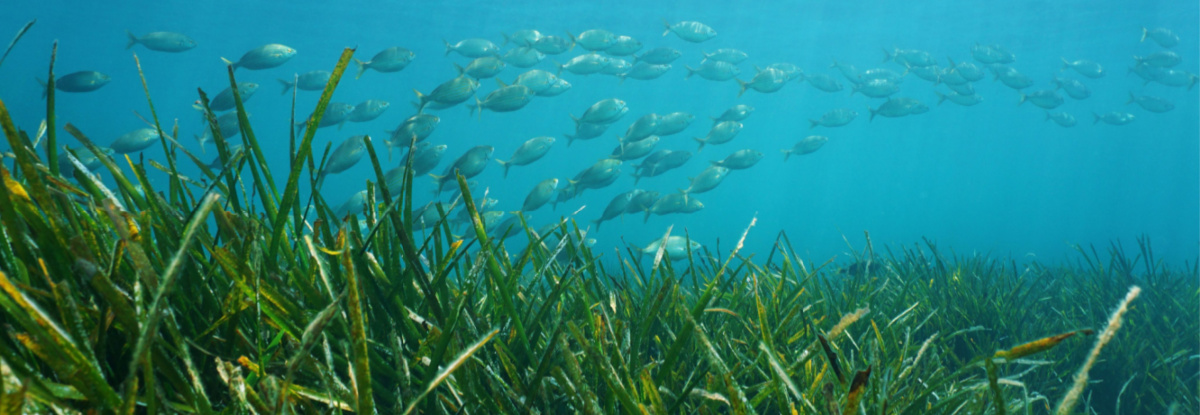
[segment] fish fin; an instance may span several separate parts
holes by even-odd
[[[1066,57],[1061,57],[1063,64],[1062,68],[1060,68],[1060,72],[1069,68],[1070,67],[1070,63],[1064,58]],[[1134,56],[1135,60],[1137,59],[1136,55],[1135,57]]]
[[[596,231],[599,231],[602,223],[603,221],[600,219],[595,219],[588,222],[594,223],[596,227]]]
[[[445,55],[446,56],[448,56],[454,49],[453,47],[447,40],[443,39],[446,48]]]
[[[576,36],[569,31],[565,31],[571,41],[573,47],[577,40]]]
[[[810,129],[814,128],[819,125],[819,121],[810,119]]]
[[[139,41],[137,37],[130,31],[128,30],[126,31],[128,39],[128,42],[125,49],[127,50],[131,48],[136,45]]]
[[[1027,95],[1022,92],[1019,92],[1019,99],[1018,106],[1022,105],[1027,99]]]
[[[747,88],[748,82],[743,81],[739,79],[735,79],[738,83],[740,87],[740,90],[737,97],[741,97],[745,92]]]
[[[951,68],[955,68],[956,70],[956,64],[952,57],[947,56],[947,59]]]
[[[785,155],[784,162],[786,162],[792,152],[790,149],[784,149],[780,151]]]
[[[693,137],[693,139],[699,143],[699,146],[697,150],[697,153],[701,151],[705,145],[707,143],[702,139],[697,137]]]
[[[365,72],[369,67],[369,62],[364,62],[356,58],[355,57],[354,62],[358,69],[355,79],[359,79]]]
[[[690,78],[696,71],[696,70],[685,64],[685,68],[688,72],[689,73],[685,76],[685,80]]]
[[[495,80],[500,88],[503,88],[509,86],[499,78],[497,77]]]
[[[664,31],[662,35],[662,36],[666,36],[670,33],[671,29],[671,26],[669,22],[664,18],[663,19],[663,23],[666,29]]]
[[[467,105],[470,111],[469,113],[470,115],[474,115],[477,110],[480,114],[479,117],[481,120],[482,112],[482,106],[481,102],[478,97],[477,99],[476,97],[476,105],[472,107],[471,105]]]
[[[883,52],[884,52],[885,56],[882,62],[887,62],[893,60],[893,58],[892,53],[887,50],[886,48],[882,48]]]
[[[1148,33],[1148,29],[1146,27],[1142,27],[1142,35],[1140,41],[1140,42],[1144,42],[1147,37]]]
[[[873,119],[875,115],[877,112],[877,110],[873,109],[869,106],[868,105],[869,114],[870,112],[869,122],[873,121]]]
[[[282,79],[276,79],[282,84],[283,90],[282,88],[281,95],[282,95],[286,94],[289,90],[295,86],[295,83],[289,82]]]
[[[461,76],[465,73],[465,69],[460,65],[457,63],[452,63],[452,64],[455,68],[459,76]]]
[[[1135,102],[1135,97],[1134,95],[1130,90],[1129,95],[1129,100],[1124,104],[1127,105],[1128,105],[1134,102]]]
[[[626,74],[624,73],[620,74],[618,74],[615,76],[619,78],[618,86],[619,85],[623,85],[623,83],[626,77]]]
[[[934,92],[938,97],[939,98],[938,103],[939,107],[947,98],[947,95],[942,93],[939,91],[934,91]]]
[[[1101,116],[1093,112],[1094,120],[1093,124],[1095,124],[1099,122],[1101,120]]]
[[[35,77],[35,81],[41,86],[42,92],[42,99],[46,99],[48,95],[48,86],[47,82]]]
[[[502,32],[501,31],[501,35],[504,40],[504,41],[501,46],[506,46],[509,42],[510,44],[511,36]]]
[[[558,62],[557,60],[553,60],[554,67],[558,67],[557,68],[556,76],[561,76],[562,71],[565,67],[565,65]]]

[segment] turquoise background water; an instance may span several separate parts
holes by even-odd
[[[296,57],[281,67],[261,71],[237,70],[238,79],[263,85],[247,105],[256,132],[277,172],[285,171],[290,94],[281,97],[276,79],[333,66],[343,47],[358,47],[357,57],[365,60],[388,46],[413,49],[418,58],[403,72],[344,78],[333,100],[353,104],[369,98],[388,100],[393,106],[377,121],[319,130],[316,147],[364,133],[379,140],[412,112],[413,88],[426,92],[456,74],[451,63],[468,64],[468,58],[444,54],[443,42],[481,36],[501,44],[501,34],[527,28],[561,36],[599,28],[640,39],[647,49],[666,45],[684,51],[672,70],[658,80],[620,82],[611,76],[562,74],[575,87],[559,97],[537,99],[520,111],[471,117],[462,106],[437,113],[443,120],[429,140],[450,146],[438,172],[472,145],[493,144],[496,158],[507,159],[523,140],[547,134],[561,139],[543,161],[513,169],[506,180],[494,162],[477,179],[504,210],[518,210],[527,192],[546,177],[566,179],[610,152],[627,125],[646,113],[690,112],[698,118],[686,132],[664,138],[658,148],[696,151],[692,138],[706,135],[710,118],[739,103],[757,107],[734,142],[706,148],[681,169],[639,182],[638,187],[665,192],[687,187],[687,178],[736,150],[752,147],[768,155],[757,167],[733,173],[718,189],[697,196],[707,207],[695,214],[620,218],[591,233],[603,254],[628,244],[645,245],[672,225],[709,247],[729,248],[754,216],[759,222],[746,241],[749,252],[766,253],[778,231],[785,231],[802,256],[817,263],[849,251],[843,237],[860,249],[867,230],[877,247],[913,244],[926,237],[962,254],[984,253],[1053,262],[1071,258],[1073,244],[1106,246],[1117,239],[1130,246],[1137,235],[1148,234],[1159,257],[1176,262],[1195,259],[1200,238],[1200,139],[1197,90],[1144,83],[1127,72],[1133,57],[1162,49],[1139,41],[1142,26],[1170,28],[1182,38],[1173,50],[1184,59],[1178,69],[1200,73],[1199,8],[1195,1],[833,2],[564,2],[264,2],[100,2],[12,0],[0,7],[0,40],[6,41],[26,20],[39,19],[0,69],[0,94],[21,128],[34,131],[46,111],[35,78],[46,76],[51,42],[59,40],[57,74],[94,69],[113,76],[111,84],[89,94],[58,94],[58,119],[76,125],[101,145],[143,124],[130,111],[149,114],[132,55],[139,54],[160,118],[179,121],[182,141],[199,152],[191,137],[204,127],[191,105],[200,87],[211,95],[229,85],[220,56],[236,60],[244,51],[268,43],[282,43],[299,50]],[[1031,90],[1050,88],[1053,75],[1068,76],[1086,82],[1093,96],[1058,108],[1076,116],[1080,124],[1068,129],[1044,120],[1044,111],[1029,104],[1017,105],[1019,93],[988,77],[974,85],[985,102],[970,108],[937,103],[934,86],[909,74],[898,93],[930,104],[931,112],[903,118],[867,120],[868,109],[883,101],[850,94],[848,83],[829,65],[834,58],[864,68],[904,69],[893,63],[881,63],[884,48],[927,50],[940,60],[970,61],[970,47],[976,43],[1003,45],[1018,57],[1012,66],[1036,80]],[[737,83],[684,78],[684,65],[697,66],[704,51],[733,47],[749,53],[740,78],[749,80],[755,66],[788,61],[811,73],[835,75],[848,89],[837,93],[823,93],[806,84],[792,83],[773,95],[750,92],[739,98]],[[574,129],[569,114],[579,115],[595,101],[613,97],[624,99],[632,110],[602,138],[567,146],[563,135]],[[612,197],[635,186],[628,175],[606,189],[592,190],[551,212],[548,207],[532,213],[535,226],[575,212],[582,225],[598,216]],[[200,46],[179,55],[125,47],[127,29],[138,34],[161,30],[188,33]],[[374,177],[368,162],[330,179],[323,194],[336,206]],[[714,28],[719,36],[700,45],[662,34],[663,21],[698,20]],[[835,108],[854,108],[860,116],[846,127],[810,129],[808,120]],[[819,152],[784,162],[780,151],[812,133],[831,139]],[[1061,57],[1099,61],[1109,74],[1095,81],[1061,69]],[[1161,115],[1125,103],[1130,92],[1169,99],[1177,108]],[[1133,112],[1138,120],[1126,126],[1092,125],[1092,113]],[[315,105],[319,93],[301,91],[297,112],[301,118]],[[553,71],[553,64],[583,52],[580,48],[548,58],[536,67]],[[507,82],[525,70],[509,66],[499,77]],[[161,147],[153,146],[143,157],[162,160]],[[484,79],[480,98],[496,86]],[[422,195],[433,186],[421,178]]]

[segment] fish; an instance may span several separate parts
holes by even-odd
[[[81,165],[90,171],[95,171],[104,166],[99,157],[86,147],[78,147],[76,148],[69,148]],[[58,152],[58,162],[59,172],[64,176],[71,177],[75,169],[75,164],[71,162],[67,156],[67,151],[63,150]],[[102,152],[109,156],[114,152],[112,149],[101,147]]]
[[[983,64],[1007,64],[1015,62],[1015,56],[1000,45],[982,45],[977,43],[971,47],[971,53],[973,58]]]
[[[1149,96],[1137,96],[1130,92],[1129,95],[1129,99],[1125,104],[1136,103],[1148,111],[1159,113],[1164,113],[1173,110],[1175,107],[1173,103],[1165,99]]]
[[[500,59],[504,62],[510,65],[521,68],[530,68],[541,62],[545,58],[545,54],[529,46],[524,46],[506,51]]]
[[[343,172],[349,169],[358,163],[365,154],[366,147],[363,135],[348,138],[340,144],[332,151],[319,175],[317,183],[319,188],[323,182],[324,178],[331,174],[335,174]]]
[[[687,206],[688,202],[688,196],[682,193],[677,192],[665,195],[655,201],[649,208],[644,211],[643,223],[647,222],[651,214],[660,216],[678,212]]]
[[[1182,61],[1179,55],[1172,51],[1158,51],[1145,56],[1133,56],[1133,59],[1139,64],[1145,64],[1160,67],[1167,68],[1176,66]]]
[[[606,123],[602,124],[598,124],[586,122],[576,123],[575,134],[565,134],[565,136],[568,140],[568,147],[574,140],[587,140],[599,137],[606,131],[610,124]]]
[[[472,115],[478,110],[481,117],[483,109],[487,109],[496,112],[510,112],[518,110],[526,106],[531,100],[534,94],[529,88],[523,85],[505,85],[502,81],[497,81],[501,87],[490,93],[481,100],[477,98],[475,106],[469,106]]]
[[[234,94],[231,87],[227,87],[211,99],[209,103],[209,109],[217,112],[230,110],[236,108],[236,103]],[[237,94],[244,104],[253,96],[259,88],[259,84],[251,82],[237,82]],[[198,111],[204,108],[197,107]]]
[[[625,101],[615,98],[609,98],[597,102],[588,108],[581,116],[577,118],[573,115],[570,117],[578,124],[582,123],[601,124],[610,124],[618,120],[629,111]]]
[[[1144,42],[1148,38],[1165,48],[1170,48],[1175,46],[1179,43],[1180,37],[1169,29],[1163,28],[1159,28],[1149,29],[1145,27],[1142,27],[1142,31],[1141,42]]]
[[[494,56],[484,56],[473,60],[466,68],[460,67],[457,63],[453,64],[460,74],[465,74],[476,79],[482,79],[494,77],[506,67],[505,62],[498,57]]]
[[[1076,125],[1076,119],[1072,115],[1065,112],[1053,112],[1046,111],[1046,116],[1045,120],[1053,120],[1057,124],[1063,127],[1072,127]]]
[[[830,128],[844,126],[850,123],[857,117],[858,113],[853,110],[845,108],[838,108],[825,113],[820,119],[810,119],[810,128],[814,128],[818,126],[822,126]]]
[[[232,66],[234,70],[240,68],[244,68],[252,70],[258,70],[274,68],[282,65],[288,61],[296,55],[297,51],[290,47],[280,44],[267,44],[251,50],[245,53],[236,63],[222,57],[221,59],[228,65]]]
[[[663,65],[671,64],[677,59],[682,56],[682,52],[676,49],[667,47],[659,47],[645,52],[640,55],[635,55],[635,62],[645,62],[650,64]]]
[[[625,213],[629,205],[635,196],[642,191],[639,189],[635,189],[617,195],[607,204],[600,217],[590,222],[596,225],[596,230],[599,230],[603,222],[619,217]]]
[[[661,116],[658,121],[654,134],[661,137],[676,134],[681,132],[688,128],[695,117],[691,114],[684,112],[675,112]]]
[[[230,112],[217,117],[217,127],[222,137],[227,139],[232,138],[240,134],[240,121],[237,112]]]
[[[1033,85],[1033,81],[1027,76],[1019,72],[1014,68],[1007,66],[999,65],[1001,66],[993,66],[995,77],[994,79],[999,80],[1007,86],[1014,89],[1019,90]]]
[[[295,81],[290,81],[279,79],[278,80],[282,85],[281,95],[285,94],[293,88],[309,91],[317,91],[324,90],[331,76],[330,71],[318,70],[307,72],[298,76]],[[249,97],[243,96],[243,101]]]
[[[796,65],[789,63],[775,63],[765,66],[766,69],[775,69],[783,72],[789,81],[795,79],[799,81],[802,81],[804,77],[803,71]],[[756,67],[757,72],[763,70]]]
[[[639,189],[630,190],[635,194],[631,198],[630,202],[627,204],[625,214],[634,214],[646,212],[658,199],[660,194],[658,191],[652,191]]]
[[[912,98],[902,97],[890,98],[878,107],[873,109],[869,108],[871,115],[868,121],[873,120],[875,115],[879,115],[892,118],[899,117],[927,112],[929,108],[924,104],[918,100]]]
[[[583,188],[598,188],[592,185],[603,184],[608,181],[610,177],[614,177],[620,173],[619,167],[623,161],[610,158],[606,158],[600,160],[579,172],[574,178],[568,181],[572,186],[579,186]]]
[[[714,166],[719,166],[727,168],[731,170],[741,170],[750,168],[757,164],[765,155],[760,151],[749,149],[745,149],[734,152],[722,160],[709,162]]]
[[[572,85],[564,79],[558,78],[547,88],[535,94],[538,96],[547,97],[551,97],[559,95],[571,89]]]
[[[1095,79],[1103,77],[1105,74],[1103,67],[1098,63],[1087,60],[1081,60],[1069,61],[1065,58],[1061,58],[1063,66],[1060,70],[1072,69],[1081,74],[1089,78]]]
[[[831,76],[824,74],[811,74],[805,76],[804,79],[808,81],[810,85],[824,92],[835,92],[840,91],[844,88],[842,84]]]
[[[651,64],[644,62],[636,62],[627,72],[617,75],[622,82],[627,78],[642,80],[648,80],[657,79],[671,69],[671,64]]]
[[[478,58],[497,54],[499,49],[494,43],[488,40],[479,38],[469,38],[453,44],[443,39],[446,48],[445,55],[447,56],[452,52],[456,52],[464,57],[473,58]]]
[[[200,146],[202,151],[202,154],[206,154],[206,144],[212,141],[212,137],[208,130],[204,130],[202,134],[198,135],[194,135],[195,139]]]
[[[952,91],[948,94],[941,93],[940,91],[935,91],[935,94],[939,97],[938,105],[941,105],[943,102],[948,100],[956,104],[963,106],[972,106],[982,102],[983,98],[977,94],[965,95]]]
[[[692,138],[699,143],[698,152],[703,149],[705,145],[715,145],[727,143],[733,140],[742,129],[744,125],[737,121],[724,121],[716,124],[711,128],[707,136],[703,138],[696,137]]]
[[[186,51],[194,48],[197,44],[195,40],[183,34],[179,33],[162,31],[160,32],[151,32],[139,37],[129,31],[126,31],[128,39],[126,49],[129,49],[138,44],[142,45],[148,49],[158,51],[176,53]]]
[[[557,74],[560,76],[563,70],[579,75],[587,75],[597,73],[609,65],[610,58],[604,56],[594,52],[589,53],[577,56],[571,59],[564,64],[558,64],[558,70]]]
[[[702,247],[702,245],[684,236],[671,236],[666,238],[665,249],[662,239],[654,240],[640,251],[645,255],[657,255],[658,250],[662,249],[667,257],[674,261],[682,260],[687,258],[690,252],[698,252]]]
[[[453,183],[456,179],[456,174],[460,174],[469,179],[481,173],[487,165],[487,163],[494,151],[493,146],[481,145],[467,150],[463,155],[458,158],[449,166],[444,171],[442,175],[436,175],[430,174],[434,179],[436,187],[435,194],[439,194],[444,188],[447,183]]]
[[[355,106],[346,103],[336,102],[329,102],[316,128],[323,128],[336,125],[341,129],[342,125],[347,121],[350,113],[354,110]],[[307,127],[309,120],[313,119],[315,114],[311,114],[305,121],[298,122],[296,125],[301,132]]]
[[[752,89],[759,92],[766,93],[776,92],[786,85],[788,78],[784,72],[777,69],[769,68],[764,70],[759,71],[751,81],[736,80],[740,86],[739,97],[748,89]]]
[[[856,68],[853,64],[851,64],[833,59],[832,63],[829,66],[829,68],[836,68],[843,76],[846,80],[854,84],[862,83],[861,71]]]
[[[986,76],[983,70],[973,63],[965,61],[956,63],[953,59],[947,58],[953,71],[969,82],[976,82],[983,79]]]
[[[1189,92],[1199,79],[1196,75],[1182,70],[1170,69],[1165,69],[1152,81],[1169,86],[1182,87],[1186,86]]]
[[[635,160],[639,158],[647,156],[654,148],[661,139],[657,136],[650,136],[639,141],[622,143],[618,145],[612,152],[610,157],[624,161],[628,161]]]
[[[235,144],[230,144],[227,149],[230,163],[237,159],[238,155],[244,153],[244,146],[239,143]],[[225,167],[220,156],[218,154],[207,166],[209,169],[215,172],[221,172]]]
[[[539,136],[527,140],[518,147],[508,161],[496,159],[495,161],[504,167],[504,176],[506,179],[509,169],[513,166],[524,166],[539,160],[546,155],[556,141],[554,137],[544,136]]]
[[[112,142],[108,147],[113,151],[119,154],[128,154],[144,150],[152,146],[159,141],[160,135],[156,129],[148,128],[141,128],[122,135]]]
[[[524,212],[531,212],[539,209],[549,203],[558,187],[559,179],[555,178],[551,178],[539,182],[529,193],[524,200],[521,211]]]
[[[670,23],[665,20],[663,22],[666,29],[663,33],[663,37],[671,33],[675,33],[678,37],[686,41],[694,43],[701,43],[717,36],[717,32],[710,27],[702,23],[695,21],[683,21],[673,24]]]
[[[76,93],[92,92],[99,89],[111,81],[111,77],[105,74],[94,71],[78,71],[60,77],[55,80],[55,89],[65,92]],[[47,96],[45,89],[47,84],[38,78],[37,82],[43,86],[43,99]]]
[[[524,29],[522,30],[518,30],[510,34],[501,33],[504,40],[501,46],[507,45],[509,43],[513,43],[519,46],[531,46],[544,36],[540,31],[533,29]]]
[[[1119,126],[1128,124],[1134,121],[1136,118],[1133,114],[1118,112],[1110,112],[1102,115],[1094,113],[1094,124],[1098,123],[1102,121],[1107,124]]]
[[[337,217],[343,217],[362,214],[366,210],[368,193],[366,189],[355,193],[339,206],[336,211]]]
[[[600,51],[604,51],[610,48],[616,44],[617,39],[616,35],[609,31],[601,29],[591,29],[580,33],[579,36],[574,36],[569,32],[567,33],[573,43],[587,50],[595,52]]]
[[[603,51],[612,56],[631,56],[643,48],[643,44],[636,39],[629,36],[622,35],[616,37],[613,45]]]
[[[387,110],[390,105],[387,101],[377,100],[366,100],[354,106],[353,110],[347,115],[347,121],[354,122],[365,122],[373,120],[381,116],[383,112]]]
[[[545,35],[541,37],[531,45],[535,50],[548,55],[556,55],[564,53],[570,50],[575,46],[574,42],[558,36],[550,35]]]
[[[936,61],[931,54],[925,51],[910,49],[902,49],[896,48],[892,51],[884,50],[884,62],[891,61],[906,67],[924,67],[936,65]]]
[[[539,94],[543,91],[551,87],[558,80],[558,76],[546,71],[537,69],[533,69],[520,74],[511,84],[516,84],[523,85],[527,87],[536,94]]]
[[[872,98],[885,98],[899,92],[899,84],[885,79],[872,79],[863,82],[852,87],[851,95],[857,92]]]
[[[691,159],[693,153],[686,151],[659,150],[647,156],[640,165],[635,165],[635,171],[633,174],[635,178],[635,185],[643,177],[654,177],[681,166]]]
[[[755,110],[755,108],[751,106],[742,104],[738,104],[729,108],[718,117],[712,118],[714,125],[724,121],[742,121],[748,118]]]
[[[444,144],[438,145],[434,145],[428,142],[423,142],[416,145],[414,151],[408,154],[401,160],[400,165],[403,166],[408,164],[408,159],[412,159],[413,176],[419,176],[427,174],[433,170],[441,161],[448,146]]]
[[[1020,105],[1027,101],[1032,103],[1037,106],[1046,109],[1054,109],[1061,105],[1064,101],[1062,97],[1052,90],[1041,90],[1028,93],[1030,94],[1021,93],[1018,105]]]
[[[1090,95],[1090,91],[1086,85],[1079,81],[1074,79],[1054,77],[1051,82],[1056,85],[1056,89],[1061,89],[1070,97],[1074,99],[1087,99]]]
[[[740,74],[740,69],[730,63],[726,62],[711,60],[705,60],[696,68],[685,65],[685,69],[689,72],[685,78],[689,80],[692,75],[697,74],[706,79],[716,81],[726,81],[734,78]]]
[[[433,91],[426,95],[415,89],[413,90],[417,97],[418,101],[418,112],[422,111],[428,104],[435,103],[450,106],[456,105],[465,101],[474,95],[480,85],[477,80],[461,73],[459,76],[443,83],[436,87]]]
[[[1136,64],[1128,69],[1127,74],[1132,73],[1137,75],[1148,83],[1157,79],[1163,76],[1168,69],[1145,64]]]
[[[398,72],[404,69],[414,60],[416,56],[414,52],[402,47],[390,47],[381,51],[365,62],[358,59],[353,59],[358,69],[355,79],[359,79],[369,68],[381,73],[389,73]]]
[[[919,67],[909,67],[907,71],[926,81],[933,82],[935,86],[942,82],[942,77],[946,70],[935,65],[931,66]],[[954,82],[951,84],[964,84],[968,82],[952,70],[948,72],[956,77],[955,81],[962,81],[960,82]]]
[[[744,52],[736,49],[728,48],[722,48],[724,49],[719,49],[712,52],[707,52],[703,54],[705,59],[709,59],[731,63],[736,65],[748,59],[748,55]]]
[[[692,182],[688,188],[679,191],[686,196],[692,194],[697,194],[709,191],[720,185],[731,170],[729,168],[717,165],[711,165],[696,176],[688,179]]]
[[[405,178],[408,174],[408,170],[405,165],[400,165],[384,173],[384,183],[390,195],[394,196],[399,195],[403,192],[403,186]]]
[[[960,95],[967,96],[975,95],[975,90],[971,83],[967,83],[955,84],[946,84],[946,86],[954,92]]]
[[[600,73],[618,76],[627,72],[632,68],[632,64],[623,59],[614,57],[608,58],[608,63],[605,67],[601,69]]]
[[[828,137],[812,135],[800,140],[789,149],[780,150],[784,153],[785,157],[784,161],[786,162],[791,155],[803,155],[810,154],[818,150],[828,141]]]
[[[630,125],[624,135],[619,139],[623,143],[629,143],[638,141],[654,135],[658,127],[658,123],[661,117],[654,113],[650,113],[643,116]]]
[[[387,131],[389,138],[385,143],[390,149],[395,147],[408,148],[413,141],[419,142],[427,139],[440,123],[440,118],[429,114],[419,114],[410,117],[405,120],[392,131]]]

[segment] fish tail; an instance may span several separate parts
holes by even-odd
[[[139,41],[137,37],[131,32],[127,30],[126,33],[127,33],[128,41],[127,45],[125,49],[129,49],[136,45]]]
[[[600,227],[603,221],[600,219],[595,219],[588,222],[594,223],[596,227],[596,230],[599,231],[600,229]]]
[[[417,98],[418,102],[414,103],[417,109],[418,114],[422,113],[424,108],[427,104],[428,100],[427,96],[423,94],[418,90],[414,88],[413,91]]]
[[[556,76],[561,76],[562,71],[564,70],[565,66],[564,64],[560,63],[556,60],[552,61],[557,69]]]
[[[233,62],[227,59],[228,58],[221,57],[220,59],[227,65],[232,67],[235,71],[239,66],[238,62]]]
[[[356,58],[355,57],[354,62],[358,69],[355,79],[359,79],[365,72],[369,67],[369,62],[364,62]]]
[[[1125,104],[1127,105],[1132,103],[1135,102],[1135,97],[1133,93],[1131,92],[1129,92],[1129,98],[1127,102]]]
[[[616,75],[619,79],[618,85],[623,85],[623,83],[626,78],[626,74],[622,73],[623,74],[618,74]]]
[[[1093,124],[1095,124],[1099,122],[1101,120],[1101,116],[1093,112],[1094,120]]]
[[[838,65],[836,58],[832,60],[833,62],[827,67],[830,68],[836,68]],[[886,49],[885,52],[886,54]]]
[[[1027,95],[1022,92],[1020,92],[1019,95],[1019,99],[1018,106],[1023,104],[1027,99]]]
[[[650,216],[651,216],[651,212],[652,213],[650,209],[646,209],[645,212],[643,219],[643,223],[647,223]]]
[[[573,47],[577,40],[576,36],[569,31],[565,31],[571,41]]]
[[[956,64],[952,57],[947,56],[947,59],[951,68],[955,68],[956,66]]]
[[[281,96],[285,94],[295,86],[295,83],[286,81],[282,79],[277,79],[282,85],[283,88],[281,92]]]
[[[504,167],[504,173],[503,177],[506,178],[509,170],[510,166],[509,162],[506,162],[499,159],[495,159],[495,161]]]
[[[567,146],[570,147],[570,146],[573,142],[576,139],[574,135],[568,134],[564,134],[564,136],[568,139],[568,143]]]
[[[819,121],[810,119],[810,129],[813,128],[814,128],[819,125]]]
[[[885,48],[882,48],[883,51],[885,55],[883,62],[887,62],[893,60],[893,58],[892,53]]]
[[[35,77],[35,81],[42,87],[42,99],[43,99],[47,98],[48,94],[48,86],[47,82]]]
[[[938,97],[939,98],[938,103],[939,107],[947,98],[946,94],[944,94],[938,91],[935,91],[935,93]]]
[[[470,110],[470,115],[474,115],[477,109],[480,113],[480,117],[481,119],[482,111],[482,106],[481,102],[477,97],[476,100],[476,104],[475,106],[467,105]]]
[[[780,151],[785,155],[784,162],[786,162],[790,156],[790,154],[793,152],[789,149],[784,149]]]
[[[870,112],[869,122],[873,121],[873,119],[877,112],[877,110],[873,109],[872,108],[868,106],[869,114]]]
[[[697,137],[693,137],[693,139],[699,143],[699,148],[698,146],[697,152],[701,151],[705,145],[707,143],[702,139]]]
[[[741,97],[745,92],[747,88],[748,82],[743,81],[739,79],[735,79],[738,83],[740,87],[740,90],[737,97]]]
[[[1050,113],[1048,110],[1044,112],[1046,116],[1044,120],[1045,121],[1049,120],[1052,118]]]
[[[1063,63],[1063,65],[1061,69],[1059,70],[1062,71],[1067,69],[1071,66],[1069,62],[1069,61],[1066,60],[1065,57],[1062,57],[1061,59]],[[1137,59],[1136,55],[1135,57],[1135,61]]]
[[[1140,41],[1140,42],[1144,42],[1147,37],[1148,33],[1148,29],[1146,27],[1142,27],[1142,35]]]
[[[502,32],[501,31],[501,35],[504,40],[504,41],[501,46],[504,46],[511,42],[511,36]]]
[[[445,56],[448,56],[454,49],[453,47],[447,40],[443,39],[446,48],[445,52]]]
[[[689,72],[688,73],[685,78],[685,80],[690,78],[696,71],[696,70],[687,65],[685,65],[685,69]]]
[[[662,36],[666,36],[670,33],[671,29],[671,26],[669,22],[664,17],[662,20],[665,27],[665,29],[662,35]]]

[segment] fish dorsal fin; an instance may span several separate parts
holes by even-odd
[[[495,78],[496,82],[500,88],[504,88],[508,86],[508,84],[507,84],[500,79],[499,78]]]

